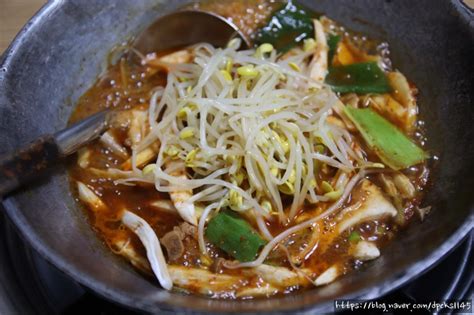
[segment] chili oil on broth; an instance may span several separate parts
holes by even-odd
[[[184,222],[179,215],[152,206],[153,202],[162,201],[170,202],[168,194],[158,192],[152,184],[142,183],[132,186],[114,184],[114,179],[93,170],[105,170],[109,168],[119,168],[127,161],[96,141],[88,146],[89,162],[86,168],[76,164],[70,168],[70,176],[73,189],[77,193],[75,183],[79,181],[87,185],[107,206],[107,211],[97,211],[89,207],[84,207],[91,224],[98,234],[115,253],[123,256],[144,274],[152,276],[146,261],[146,252],[138,237],[121,223],[122,212],[126,209],[146,220],[160,239]],[[387,192],[387,179],[380,174],[368,175],[368,179],[377,185],[384,195],[399,208],[396,218],[371,220],[354,225],[342,233],[338,232],[334,219],[336,215],[329,217],[314,225],[302,235],[294,235],[287,244],[287,249],[294,257],[303,251],[306,255],[298,260],[289,262],[285,251],[278,247],[273,250],[266,262],[291,269],[304,266],[306,275],[314,279],[333,266],[337,266],[339,277],[361,267],[363,262],[353,257],[351,253],[359,240],[369,240],[381,249],[393,236],[410,221],[420,205],[429,172],[426,165],[422,164],[404,171],[402,175],[409,179],[416,190],[415,195],[397,200]],[[80,120],[106,108],[127,111],[133,110],[146,111],[155,87],[166,85],[166,71],[131,62],[125,56],[112,66],[80,99],[70,119],[70,123]],[[257,288],[265,284],[261,277],[241,269],[227,269],[222,264],[222,260],[232,258],[214,245],[207,244],[211,261],[201,255],[196,238],[186,235],[183,241],[186,246],[181,257],[172,261],[173,265],[208,270],[219,275],[239,276],[240,281],[233,283],[232,289],[217,288],[215,292],[207,292],[210,296],[218,298],[241,298],[238,293],[246,288]],[[232,1],[229,5],[215,0],[194,5],[199,9],[211,11],[232,19],[247,35],[254,35],[256,28],[264,24],[270,15],[282,3],[270,1]],[[331,203],[320,203],[315,206],[306,204],[290,226],[321,214],[329,207]],[[301,283],[277,287],[271,294],[283,294],[312,287],[308,280]],[[130,146],[126,144],[127,128],[118,124],[110,130],[131,156]],[[317,182],[332,180],[335,172],[326,165],[321,165],[321,171],[317,175]],[[287,229],[288,225],[275,220],[266,224],[273,235],[277,235]],[[357,201],[357,190],[362,185],[359,183],[343,208],[353,206]],[[186,291],[192,293],[203,293],[198,282],[187,286]],[[375,162],[380,160],[365,146],[364,150]],[[423,132],[416,130],[413,134],[419,144]],[[344,31],[344,42],[350,43],[350,35]],[[389,120],[398,125],[390,116],[380,112]],[[364,141],[360,138],[357,143],[364,147]],[[312,238],[318,229],[317,242]],[[349,50],[356,50],[348,44]],[[364,102],[359,96],[357,102]],[[334,28],[338,24],[330,24]]]

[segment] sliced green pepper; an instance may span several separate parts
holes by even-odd
[[[335,92],[344,93],[355,93],[359,94],[378,93],[387,93],[391,91],[391,88],[387,79],[383,71],[379,67],[376,62],[365,62],[363,63],[358,63],[347,65],[330,67],[325,80],[328,85],[330,85]]]
[[[328,53],[328,64],[331,65],[334,57],[337,51],[338,45],[341,39],[341,36],[339,35],[334,35],[330,34],[327,41],[329,50]]]
[[[208,240],[231,256],[242,262],[250,261],[255,258],[261,246],[265,245],[266,243],[250,225],[250,224],[233,211],[225,210],[220,212],[214,217],[209,222],[206,229],[205,235]]]
[[[345,112],[358,129],[369,146],[387,166],[395,170],[404,169],[413,165],[420,163],[430,156],[414,143],[396,127],[384,118],[370,108],[358,109],[349,106],[345,106]]]
[[[310,38],[314,38],[314,27],[311,14],[300,6],[289,2],[282,7],[273,14],[266,26],[259,30],[256,39],[257,44],[268,43],[272,44],[278,51],[285,52],[303,42],[304,39]]]

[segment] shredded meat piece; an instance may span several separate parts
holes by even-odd
[[[184,222],[179,226],[180,232],[181,230],[184,234],[185,235],[193,237],[195,239],[197,239],[197,228],[194,226],[186,222]],[[176,227],[175,228],[176,230]]]
[[[161,242],[166,249],[168,255],[169,261],[173,261],[177,259],[183,255],[185,249],[182,241],[183,239],[181,234],[175,230],[169,232],[162,237]]]
[[[196,227],[186,222],[182,222],[179,226],[175,226],[172,231],[168,232],[161,238],[161,242],[166,249],[168,256],[169,261],[175,261],[181,257],[184,253],[185,247],[183,242],[186,237],[190,237],[197,240],[197,231]]]

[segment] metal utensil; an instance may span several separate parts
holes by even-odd
[[[250,47],[249,41],[243,33],[233,23],[221,16],[207,12],[195,10],[184,10],[175,12],[164,16],[158,19],[136,38],[133,44],[134,48],[143,54],[191,45],[201,42],[209,43],[217,47],[224,47],[232,37],[240,37],[243,41],[244,46]]]
[[[53,166],[60,160],[74,153],[80,148],[97,138],[106,130],[113,112],[106,110],[90,117],[76,124],[53,135],[45,135],[19,150],[0,159],[0,197],[9,193],[40,175]],[[178,11],[161,17],[137,37],[132,46],[143,54],[191,45],[200,42],[207,42],[217,47],[226,45],[232,37],[241,37],[247,46],[248,42],[235,25],[220,16],[202,11],[188,10],[184,11]]]
[[[48,169],[54,166],[60,160],[74,153],[80,148],[101,135],[106,130],[111,115],[111,111],[107,110],[96,114],[68,128],[51,135],[42,136],[31,143],[12,154],[7,155],[0,159],[0,197],[1,197],[42,174]]]

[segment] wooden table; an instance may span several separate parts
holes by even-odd
[[[22,27],[39,9],[47,1],[43,0],[0,0],[0,53],[1,55]]]
[[[21,28],[36,11],[47,1],[45,0],[0,0],[0,54],[2,54]],[[463,0],[469,5],[474,8],[474,0]]]

